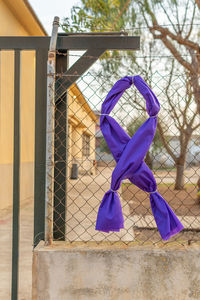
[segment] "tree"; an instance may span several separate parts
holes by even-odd
[[[187,79],[188,74],[182,74],[181,78],[177,77],[177,71],[175,61],[173,60],[168,66],[169,76],[166,77],[156,72],[156,82],[154,74],[151,73],[151,68],[146,68],[146,76],[144,72],[144,76],[150,87],[157,86],[159,83],[159,88],[162,92],[161,96],[162,100],[161,111],[158,116],[157,121],[157,129],[159,133],[159,141],[162,141],[163,146],[174,162],[176,169],[176,174],[175,189],[180,190],[184,188],[184,171],[186,163],[186,159],[189,142],[193,134],[200,126],[199,117],[195,103],[191,87]],[[141,111],[146,112],[145,102],[140,101],[136,90],[134,95],[127,97],[123,105],[128,105]],[[179,143],[179,149],[174,149],[170,142],[170,135],[177,136]]]
[[[179,134],[180,150],[179,155],[175,155],[166,138],[164,118],[158,118],[158,128],[163,145],[175,163],[177,171],[175,189],[182,189],[184,184],[184,172],[187,149],[189,141],[193,132],[198,128],[197,113],[200,112],[200,85],[199,81],[200,65],[200,48],[198,44],[199,35],[194,25],[195,21],[199,19],[200,13],[200,0],[142,0],[130,1],[126,0],[122,1],[86,0],[82,0],[82,7],[75,7],[72,11],[72,20],[64,22],[63,28],[68,31],[80,31],[80,29],[92,31],[117,31],[126,30],[127,26],[133,28],[135,33],[141,33],[144,25],[155,40],[159,42],[158,46],[159,54],[162,52],[165,56],[171,55],[174,59],[174,66],[171,67],[169,81],[164,88],[166,93],[167,112],[174,121],[174,126]],[[116,72],[123,74],[121,71],[124,61],[128,64],[132,64],[135,71],[138,66],[142,68],[133,52],[126,52],[125,59],[119,59],[121,54],[115,51],[114,52],[108,51],[102,58],[102,62],[103,70],[109,74]],[[182,72],[185,79],[186,89],[184,95],[180,94],[172,98],[169,92],[169,88],[174,79],[173,72],[175,67],[179,68],[179,72]],[[146,75],[145,79],[152,88],[152,83],[153,67],[150,58],[148,68],[143,64],[143,70]],[[142,110],[146,109],[141,105],[141,103],[128,103]],[[197,106],[190,108],[194,98]],[[182,98],[184,104],[180,107],[178,101]],[[169,66],[169,60],[166,60],[166,65]],[[139,29],[134,29],[135,25]],[[148,40],[150,36],[145,36]]]
[[[91,32],[122,31],[128,26],[133,26],[136,21],[136,14],[135,9],[131,6],[132,1],[130,0],[81,0],[82,3],[81,6],[76,6],[72,7],[71,12],[71,18],[65,18],[63,22],[62,27],[64,31],[73,33],[78,32]],[[115,51],[106,51],[104,55],[102,55],[101,60],[103,66],[103,70],[107,71],[108,77],[111,72],[115,71],[120,68],[121,64],[120,60],[110,59],[116,57],[117,55],[121,56],[120,51],[113,50]],[[133,51],[126,51],[125,56],[127,56],[128,61],[132,63],[134,59],[134,55]]]
[[[119,31],[124,29],[128,26],[132,26],[136,20],[136,14],[131,4],[132,0],[82,0],[82,5],[72,7],[71,14],[71,18],[65,18],[62,26],[65,31],[70,32],[84,32],[88,30],[93,32],[112,31]]]
[[[188,74],[188,79],[191,86],[194,97],[197,104],[198,111],[200,114],[200,85],[199,81],[200,69],[200,49],[198,40],[199,38],[199,32],[194,30],[194,23],[196,20],[199,24],[200,10],[200,0],[137,0],[133,1],[129,0],[82,0],[82,7],[72,7],[71,20],[66,18],[62,26],[65,31],[74,32],[87,30],[92,31],[122,31],[129,27],[133,28],[136,23],[139,29],[145,24],[155,40],[160,40],[164,46],[184,69]],[[133,30],[137,33],[141,30]]]
[[[199,31],[194,32],[194,21],[199,20],[200,14],[200,1],[198,0],[137,0],[140,12],[141,12],[146,25],[156,40],[160,40],[165,48],[169,50],[169,51],[188,74],[188,81],[191,86],[194,97],[197,104],[198,113],[200,113],[200,85],[199,81],[200,69],[200,49],[198,40],[199,36]],[[171,25],[167,27],[163,24],[163,18],[160,18],[161,14],[167,22]],[[183,9],[181,13],[180,7]],[[161,19],[161,22],[157,21]]]
[[[200,115],[200,85],[199,81],[200,69],[200,49],[198,41],[198,31],[195,32],[193,24],[194,25],[195,20],[199,20],[200,12],[200,0],[163,0],[137,0],[138,7],[149,30],[152,34],[155,40],[160,40],[165,47],[174,57],[174,58],[182,67],[187,79],[186,82],[188,94],[187,93],[188,103],[182,111],[182,122],[178,122],[176,125],[182,133],[179,137],[181,150],[179,157],[176,157],[167,144],[163,141],[168,152],[175,162],[177,170],[175,189],[182,189],[184,184],[183,175],[188,144],[193,131],[199,127],[194,125],[194,120],[197,116],[197,111]],[[186,115],[190,103],[193,96],[197,105],[197,110],[195,109],[193,116],[188,123]],[[176,118],[176,109],[172,104],[171,107],[172,113],[177,120],[181,118]],[[161,123],[158,121],[158,127],[161,133],[162,133]],[[163,22],[168,22],[169,26],[163,26]],[[164,15],[164,19],[159,17]],[[162,19],[162,26],[160,21],[158,20]],[[168,101],[170,95],[167,95]],[[170,104],[171,100],[167,102]]]
[[[157,124],[161,139],[164,146],[166,150],[173,160],[175,164],[176,168],[176,174],[175,189],[180,190],[184,188],[184,172],[186,161],[187,152],[189,143],[193,133],[200,127],[198,120],[199,115],[196,106],[194,110],[195,111],[191,111],[192,106],[194,97],[188,80],[187,79],[188,74],[187,73],[182,77],[185,78],[186,86],[181,86],[182,90],[179,92],[177,91],[173,96],[169,91],[170,87],[174,79],[174,65],[174,60],[172,63],[169,79],[165,87],[166,101],[168,107],[168,111],[169,115],[173,121],[174,127],[178,134],[179,144],[180,148],[178,154],[173,151],[176,150],[172,148],[166,139],[165,134],[165,130],[163,125],[167,126],[165,120],[158,118],[158,122]],[[178,85],[174,88],[179,89]]]

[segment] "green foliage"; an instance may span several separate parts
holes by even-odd
[[[71,11],[71,19],[65,17],[62,27],[66,32],[73,32],[92,31],[92,32],[99,31],[97,32],[106,31],[119,31],[124,30],[128,23],[132,25],[135,23],[136,17],[135,11],[131,3],[133,1],[121,0],[82,0],[82,6],[74,6]]]
[[[73,33],[80,32],[119,32],[124,31],[128,27],[133,27],[136,21],[136,13],[132,1],[128,0],[82,0],[82,6],[74,6],[71,11],[71,18],[65,18],[61,28],[65,31]],[[120,72],[120,67],[122,63],[119,58],[123,55],[127,56],[127,62],[130,66],[135,59],[135,53],[132,51],[126,52],[126,53],[115,50],[116,51],[106,51],[102,56],[100,60],[104,74],[109,74],[115,72]]]

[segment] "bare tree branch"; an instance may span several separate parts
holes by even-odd
[[[193,24],[195,15],[196,8],[196,4],[194,2],[192,17],[190,27],[188,32],[186,36],[185,35],[185,39],[189,39],[190,36],[193,28]]]
[[[190,0],[188,0],[186,6],[184,15],[182,27],[181,32],[183,31],[184,27],[187,17],[188,9]]]
[[[165,136],[160,120],[158,118],[157,125],[160,135],[161,140],[165,148],[176,164],[177,158],[174,153],[171,149]]]
[[[192,65],[182,58],[180,52],[178,52],[178,51],[175,47],[166,37],[166,36],[161,35],[157,36],[158,35],[153,34],[155,39],[161,39],[162,41],[165,45],[170,51],[174,57],[178,60],[179,63],[183,66],[189,71],[192,73],[194,73],[194,69],[193,69]],[[151,32],[151,29],[150,30]]]
[[[177,30],[177,29],[170,17],[169,14],[168,14],[166,9],[162,2],[159,3],[164,12],[167,17],[175,32],[178,33]]]
[[[200,121],[196,126],[192,128],[192,131],[194,131],[198,128],[200,127]]]
[[[180,34],[176,34],[176,35],[172,33],[169,29],[161,27],[160,25],[154,25],[151,27],[154,31],[158,31],[165,36],[166,36],[170,37],[174,42],[175,40],[178,44],[182,45],[187,46],[199,52],[199,44],[191,41],[187,39],[182,37]]]
[[[180,26],[179,15],[178,10],[179,12],[177,5],[175,5],[176,16],[178,28],[179,28],[179,32],[181,35],[181,30]]]
[[[199,44],[191,41],[182,37],[181,35],[173,34],[168,28],[164,28],[158,24],[157,20],[154,13],[153,12],[150,7],[148,0],[143,1],[145,2],[146,11],[150,17],[153,25],[151,26],[151,30],[155,31],[159,31],[163,36],[168,36],[173,40],[177,42],[181,45],[184,45],[189,47],[199,52]]]
[[[171,68],[170,75],[167,85],[165,89],[165,92],[167,97],[168,103],[171,109],[172,113],[178,124],[179,128],[179,130],[181,129],[181,125],[179,117],[176,110],[176,107],[171,99],[169,95],[169,88],[171,84],[174,70],[174,59],[172,62]]]
[[[197,110],[194,114],[193,112],[193,115],[188,125],[189,126],[192,128],[194,122],[196,117],[198,116],[198,111]]]
[[[186,125],[190,125],[190,127],[193,123],[193,122],[188,124],[186,114],[187,116],[188,109],[191,103],[192,99],[192,95],[189,91],[189,85],[187,81],[186,86],[186,95],[188,96],[188,100],[186,102],[185,107],[183,111],[183,118]],[[194,116],[196,115],[195,113]]]
[[[119,19],[122,15],[128,8],[131,0],[127,0],[122,8],[119,13],[117,17],[116,18],[115,22],[113,24],[112,29],[114,29],[116,24],[117,24],[117,23]]]

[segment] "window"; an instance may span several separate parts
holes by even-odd
[[[83,134],[82,137],[82,150],[83,156],[84,156],[88,157],[90,154],[90,136],[86,134]]]

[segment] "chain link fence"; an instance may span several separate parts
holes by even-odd
[[[106,242],[113,243],[119,242],[127,244],[134,243],[143,245],[147,243],[165,245],[175,241],[181,244],[189,244],[200,239],[200,201],[197,194],[198,190],[197,182],[200,176],[200,121],[192,91],[188,83],[187,75],[175,72],[168,73],[164,72],[155,72],[148,76],[141,74],[156,94],[161,105],[161,109],[159,113],[157,131],[153,142],[145,159],[146,163],[152,170],[158,185],[158,191],[169,204],[184,226],[184,230],[167,241],[162,241],[152,214],[149,195],[132,184],[128,180],[124,180],[118,192],[121,202],[126,227],[119,232],[104,233],[95,230],[96,219],[99,206],[104,195],[110,188],[111,176],[116,164],[101,132],[99,124],[101,106],[107,94],[115,82],[123,76],[119,74],[103,75],[92,70],[83,75],[65,92],[65,83],[68,79],[64,73],[56,74],[56,85],[54,143],[54,156],[52,165],[54,169],[53,214],[46,216],[53,224],[53,240],[64,240],[68,242],[87,242],[94,241],[98,243]],[[145,102],[135,87],[131,86],[121,97],[111,114],[131,136],[148,117],[146,113]]]

